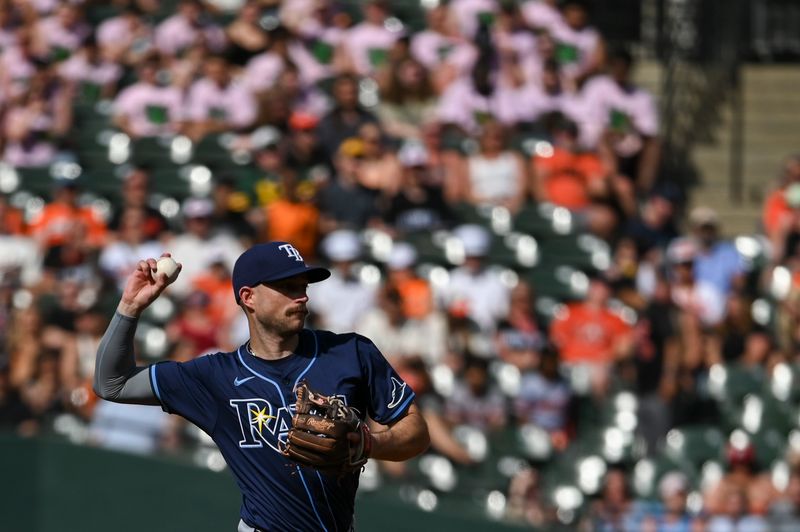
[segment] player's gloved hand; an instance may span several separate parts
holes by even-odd
[[[310,389],[305,381],[301,381],[296,388],[296,411],[283,454],[297,463],[330,473],[347,473],[360,469],[366,462],[370,453],[372,440],[367,424],[361,420],[356,410],[347,406],[340,398],[322,395]]]

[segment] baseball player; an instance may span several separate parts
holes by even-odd
[[[94,389],[101,398],[116,402],[160,405],[165,411],[183,416],[211,436],[224,456],[243,494],[238,532],[302,530],[346,531],[353,530],[354,502],[361,467],[367,458],[396,461],[406,460],[426,450],[429,442],[427,427],[416,406],[414,391],[399,377],[371,341],[357,334],[340,334],[304,328],[308,284],[325,280],[331,273],[325,268],[307,266],[298,251],[287,242],[271,242],[252,246],[237,259],[232,274],[235,299],[247,316],[251,340],[232,352],[211,354],[183,363],[168,361],[144,367],[135,365],[133,342],[137,319],[175,278],[156,272],[156,259],[141,260],[128,281],[114,316],[98,349]],[[321,410],[347,416],[347,423],[319,418]],[[382,426],[370,434],[364,421],[367,416]]]

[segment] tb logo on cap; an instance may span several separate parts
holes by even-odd
[[[280,246],[279,245],[279,249],[286,251],[289,258],[293,258],[297,261],[302,262],[304,260],[297,249],[290,244],[284,244]]]

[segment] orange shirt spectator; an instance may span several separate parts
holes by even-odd
[[[7,198],[0,196],[0,234],[13,235],[26,235],[27,229],[22,211],[8,204]]]
[[[229,296],[233,291],[232,281],[223,262],[217,262],[210,266],[208,271],[204,272],[193,278],[192,283],[194,289],[207,295],[210,301],[208,312],[209,317],[215,322],[221,324],[229,323],[232,317],[240,310],[234,299]]]
[[[541,191],[545,200],[572,210],[581,210],[590,204],[591,190],[602,184],[608,172],[603,163],[598,156],[590,152],[575,152],[559,147],[555,147],[551,156],[539,156],[534,159],[534,166],[537,177],[540,181]]]
[[[432,294],[430,286],[425,280],[418,278],[408,278],[395,283],[395,287],[400,295],[403,314],[408,318],[417,319],[421,319],[428,315],[432,310]]]
[[[621,350],[621,342],[625,342],[632,332],[632,328],[618,316],[606,308],[598,308],[586,303],[569,305],[566,315],[557,317],[551,325],[550,334],[551,340],[559,346],[563,363],[609,363],[615,361]]]
[[[289,196],[275,201],[266,207],[266,239],[272,241],[286,241],[291,243],[307,261],[314,257],[318,236],[319,211],[312,203],[296,201]]]
[[[786,189],[781,188],[772,192],[767,198],[764,205],[763,214],[763,223],[765,233],[769,236],[775,235],[781,227],[783,221],[790,218],[793,210],[786,198]]]
[[[30,223],[30,234],[46,247],[61,245],[68,241],[75,233],[74,225],[82,225],[86,240],[86,244],[91,247],[101,247],[106,240],[107,232],[106,224],[97,213],[90,207],[77,205],[77,190],[73,183],[61,184],[55,191],[53,201],[45,206],[41,212]]]

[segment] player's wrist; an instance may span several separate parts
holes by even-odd
[[[117,312],[122,315],[132,318],[139,318],[144,309],[139,306],[133,303],[121,300],[117,307]]]

